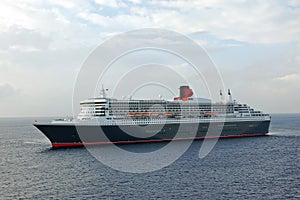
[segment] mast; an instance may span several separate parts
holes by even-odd
[[[229,102],[232,103],[233,102],[232,97],[232,95],[230,89],[228,89],[228,94]]]
[[[220,96],[220,101],[223,102],[224,102],[224,99],[223,94],[221,89],[219,94]]]
[[[106,92],[102,83],[102,87],[100,91],[100,97],[105,98],[106,98]]]

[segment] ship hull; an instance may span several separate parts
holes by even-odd
[[[234,138],[239,137],[262,136],[266,135],[269,130],[270,120],[265,120],[263,121],[249,121],[227,122],[222,123],[218,122],[204,123],[176,123],[161,125],[163,124],[149,124],[144,126],[132,125],[111,125],[101,126],[97,125],[69,124],[34,124],[51,142],[53,148],[70,147],[74,147],[86,145],[120,144],[125,144],[147,142],[157,142],[177,140],[194,140],[208,138]]]

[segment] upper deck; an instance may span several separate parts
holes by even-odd
[[[80,112],[78,116],[78,120],[87,120],[97,118],[104,118],[108,120],[124,120],[128,119],[133,120],[152,120],[156,119],[158,120],[167,119],[171,120],[194,119],[217,118],[227,117],[228,118],[242,118],[265,117],[269,115],[250,107],[246,104],[240,104],[236,101],[232,101],[230,92],[229,91],[230,98],[226,101],[213,102],[209,99],[191,97],[193,92],[186,85],[184,89],[188,89],[188,92],[181,91],[181,96],[173,99],[175,100],[137,100],[131,99],[125,100],[121,100],[103,97],[99,98],[91,98],[80,102]]]

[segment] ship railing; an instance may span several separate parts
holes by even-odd
[[[183,123],[200,123],[221,122],[230,122],[251,121],[259,121],[270,120],[270,116],[259,116],[255,117],[249,117],[229,118],[195,118],[175,119],[159,119],[139,120],[118,119],[110,120],[101,120],[97,122],[100,125],[134,125],[141,125],[158,124],[162,124]]]

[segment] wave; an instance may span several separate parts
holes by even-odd
[[[300,137],[300,132],[292,131],[286,131],[282,132],[270,132],[266,135],[273,136],[281,136],[286,137],[293,136]]]

